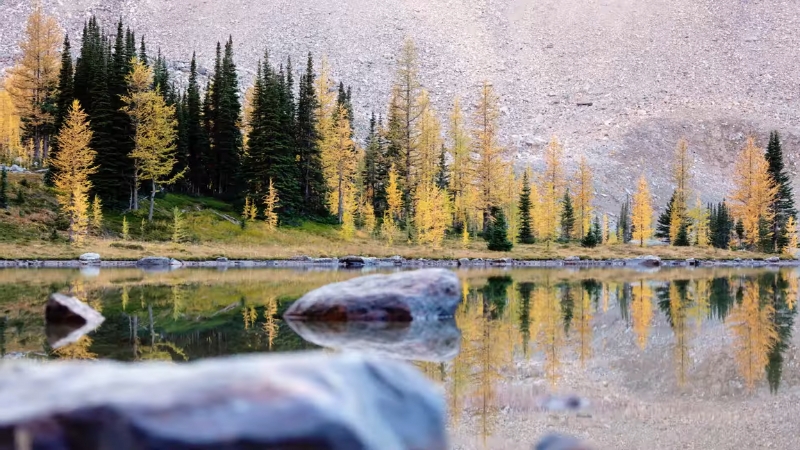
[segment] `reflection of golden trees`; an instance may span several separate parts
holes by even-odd
[[[687,318],[688,300],[681,292],[676,282],[671,282],[669,289],[669,296],[670,316],[672,321],[674,336],[675,334],[674,355],[677,379],[680,386],[684,385],[686,381],[686,375],[690,364],[689,355],[689,342]]]
[[[272,351],[274,340],[277,336],[279,328],[275,318],[278,309],[277,300],[273,297],[269,297],[266,302],[264,311],[265,321],[263,325],[263,329],[267,336],[268,340],[268,349]]]
[[[741,374],[744,378],[748,387],[752,389],[757,381],[761,380],[764,376],[764,370],[768,362],[768,354],[778,340],[778,334],[772,319],[775,312],[774,306],[769,302],[760,305],[759,287],[755,281],[746,281],[743,286],[742,301],[734,307],[725,321],[733,333],[735,358]]]
[[[183,291],[181,286],[175,283],[171,288],[172,314],[173,320],[177,320],[180,316],[182,309],[183,309],[184,299]]]
[[[794,309],[796,305],[797,299],[800,294],[799,284],[797,274],[792,273],[785,277],[788,285],[785,300],[787,306],[790,311]]]
[[[464,405],[463,398],[470,385],[471,364],[474,354],[472,343],[478,337],[478,324],[481,318],[475,316],[475,308],[470,309],[468,304],[469,286],[468,282],[462,282],[462,302],[456,310],[455,319],[462,333],[462,340],[461,349],[459,353],[450,365],[448,377],[450,385],[447,392],[451,423],[455,425],[459,422]]]
[[[694,290],[692,298],[692,303],[689,309],[689,317],[693,319],[696,323],[697,329],[699,330],[704,320],[710,316],[710,280],[704,278],[696,281],[694,285]]]
[[[552,385],[556,385],[559,378],[559,370],[561,363],[561,352],[566,342],[561,306],[557,295],[557,291],[548,284],[543,287],[536,287],[532,308],[534,320],[537,326],[536,338],[538,347],[544,354],[544,367],[546,377]]]
[[[60,359],[83,360],[93,360],[97,358],[97,355],[89,350],[94,341],[88,336],[82,336],[77,342],[53,350],[53,354]]]
[[[254,325],[257,319],[258,315],[256,310],[254,306],[243,306],[242,311],[243,321],[245,330],[249,330],[250,326]]]
[[[574,322],[576,325],[577,339],[577,350],[582,369],[585,365],[585,363],[592,355],[592,349],[593,331],[591,323],[593,317],[593,313],[591,305],[591,298],[588,291],[582,289],[580,301],[576,304]]]
[[[484,301],[482,304],[484,309],[479,319],[479,338],[473,342],[475,359],[473,363],[476,372],[473,376],[476,385],[473,395],[478,398],[481,433],[485,444],[487,437],[493,434],[498,410],[495,399],[496,395],[496,382],[501,379],[500,369],[504,366],[511,363],[513,358],[513,342],[507,339],[502,335],[507,335],[509,326],[508,321],[500,319],[496,320],[491,319],[495,308],[494,303]]]
[[[652,302],[652,289],[641,279],[639,283],[634,285],[632,291],[631,312],[634,332],[636,336],[638,345],[643,351],[646,347],[654,314]]]

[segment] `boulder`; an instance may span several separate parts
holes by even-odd
[[[580,257],[576,256],[569,256],[565,258],[564,261],[568,263],[574,263],[580,261]]]
[[[45,307],[45,331],[48,343],[53,348],[59,348],[75,342],[101,325],[105,319],[102,315],[87,304],[76,298],[58,293],[53,293],[49,297]]]
[[[49,450],[73,448],[204,450],[281,449],[382,450],[386,449],[443,450],[447,448],[444,403],[435,386],[413,367],[399,361],[381,360],[356,354],[330,355],[305,352],[297,354],[247,356],[208,360],[180,365],[163,362],[128,364],[106,361],[44,363],[9,362],[13,375],[0,379],[0,448],[14,448],[13,436],[26,436],[30,448]]]
[[[101,262],[101,256],[97,253],[85,253],[79,256],[79,261],[84,265],[99,265]]]
[[[458,260],[458,265],[462,267],[464,267],[469,266],[471,261],[470,260],[469,258],[461,258],[459,259]]]
[[[340,264],[343,264],[347,268],[363,268],[366,264],[365,258],[358,256],[346,256],[339,259]]]
[[[149,256],[141,259],[136,263],[137,267],[170,267],[171,263],[170,258],[164,257]]]
[[[765,259],[766,262],[769,263],[774,264],[780,262],[780,257],[776,256],[772,256]]]
[[[339,350],[357,351],[390,358],[416,361],[447,362],[459,354],[461,334],[453,318],[444,320],[418,320],[410,322],[329,322],[288,320],[287,324],[303,339],[319,346]]]
[[[645,267],[660,267],[662,263],[661,259],[659,257],[652,255],[648,255],[646,256],[640,256],[632,259],[631,262],[638,265]]]
[[[444,269],[426,269],[385,275],[376,275],[366,276],[324,286],[308,293],[292,304],[285,314],[286,319],[332,321],[405,321],[447,318],[452,317],[461,299],[460,281],[454,272]]]

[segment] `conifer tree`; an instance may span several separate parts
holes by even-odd
[[[455,98],[453,110],[450,116],[448,134],[450,145],[450,153],[452,157],[452,163],[450,167],[449,190],[453,199],[454,213],[454,227],[468,228],[468,222],[475,209],[474,205],[476,198],[474,185],[475,171],[475,165],[471,152],[471,143],[469,133],[464,122],[464,118],[459,99]]]
[[[4,166],[0,172],[0,209],[4,209],[8,208],[8,185],[7,172]]]
[[[330,133],[326,133],[325,139],[321,144],[323,167],[329,191],[329,206],[331,213],[337,216],[339,223],[343,223],[346,206],[346,197],[349,191],[353,191],[356,173],[356,164],[357,154],[352,137],[352,131],[344,104],[340,105],[334,114],[333,128]]]
[[[438,166],[440,154],[442,147],[441,130],[441,126],[431,105],[428,92],[423,89],[417,101],[421,108],[422,112],[416,124],[417,128],[416,133],[418,137],[418,154],[413,169],[413,179],[415,183],[426,183],[435,181],[438,170]]]
[[[562,209],[564,204],[561,200],[564,196],[566,185],[563,169],[563,147],[554,135],[545,150],[545,168],[540,181],[541,209],[541,226],[539,232],[541,238],[549,242],[559,237],[559,219],[562,215]]]
[[[769,162],[765,159],[763,151],[756,146],[754,138],[750,137],[747,142],[735,165],[734,179],[735,189],[730,197],[732,202],[731,208],[733,213],[742,223],[744,230],[744,241],[751,246],[757,246],[762,239],[761,221],[771,224],[774,217],[772,207],[779,192],[779,187],[775,183],[769,172]],[[768,224],[767,231],[771,238],[772,233]]]
[[[49,138],[54,121],[53,109],[55,105],[59,73],[59,58],[58,49],[62,36],[57,22],[54,18],[45,15],[40,4],[36,4],[34,10],[28,19],[23,40],[19,43],[21,54],[17,62],[8,72],[6,88],[21,118],[27,134],[31,136],[33,143],[33,158],[37,161],[45,160],[48,156]]]
[[[670,236],[673,206],[675,205],[677,191],[674,191],[664,211],[659,216],[654,235],[656,238],[663,239],[670,243]]]
[[[152,70],[136,60],[132,71],[128,78],[129,94],[123,97],[124,111],[128,113],[135,128],[134,141],[134,148],[129,157],[136,162],[134,180],[150,181],[150,200],[148,220],[152,222],[157,186],[171,185],[183,176],[183,171],[173,175],[173,168],[176,162],[176,141],[177,135],[175,115],[175,107],[167,105],[162,96],[145,86],[152,86]]]
[[[233,42],[231,36],[225,45],[223,54],[218,43],[217,51],[217,60],[210,88],[210,101],[207,109],[208,113],[204,117],[209,128],[209,154],[207,158],[207,168],[210,172],[210,192],[218,196],[233,196],[240,168],[243,140],[240,128],[241,108],[238,91],[239,90],[236,66],[233,60]]]
[[[449,207],[445,191],[441,190],[431,181],[427,181],[417,186],[415,194],[414,223],[417,239],[420,244],[429,245],[434,248],[440,248],[445,236],[447,226],[450,222],[449,213]]]
[[[173,243],[178,244],[185,242],[187,239],[187,237],[184,214],[182,210],[176,206],[173,209],[173,216],[172,235],[171,239]]]
[[[532,228],[531,217],[531,187],[527,170],[523,175],[522,186],[522,190],[519,201],[520,227],[518,238],[519,243],[526,244],[531,244],[535,243],[535,239]]]
[[[203,191],[207,184],[206,169],[203,164],[203,155],[208,154],[208,137],[202,123],[202,104],[198,80],[196,56],[193,52],[190,68],[189,82],[185,96],[186,108],[186,122],[188,165],[188,177],[189,191],[197,194]]]
[[[279,220],[279,217],[277,212],[280,201],[278,192],[274,185],[273,180],[269,179],[269,187],[264,201],[265,209],[264,211],[266,223],[269,229],[273,230],[277,228]]]
[[[510,251],[513,247],[512,242],[508,240],[507,233],[507,225],[504,214],[501,208],[497,207],[493,207],[491,211],[491,218],[489,228],[487,232],[488,248],[491,251]]]
[[[684,139],[680,139],[676,148],[675,157],[672,168],[673,174],[673,180],[676,186],[673,203],[671,209],[669,241],[674,243],[681,228],[687,225],[688,218],[688,201],[690,194],[690,186],[692,174],[692,165],[691,157],[688,150],[688,142]]]
[[[673,246],[684,247],[690,246],[690,239],[689,235],[688,226],[686,223],[681,223],[678,232],[674,241],[673,240]]]
[[[97,233],[101,233],[103,226],[103,220],[102,203],[98,195],[95,194],[91,209],[92,213],[91,228]]]
[[[492,217],[492,207],[500,206],[502,192],[500,182],[508,164],[505,160],[506,150],[498,144],[498,127],[499,113],[498,98],[491,84],[483,81],[477,109],[474,118],[473,144],[475,152],[478,156],[476,171],[476,182],[479,195],[479,208],[484,214],[484,230],[486,230]]]
[[[137,180],[132,177],[134,170],[132,162],[128,156],[134,149],[134,130],[130,117],[124,109],[123,97],[128,95],[128,76],[133,69],[132,58],[127,49],[127,37],[120,19],[117,26],[117,31],[114,45],[113,55],[107,58],[106,80],[108,89],[109,124],[112,128],[108,141],[109,148],[120,160],[114,161],[117,174],[117,183],[124,176],[131,179],[134,197],[137,193]],[[100,153],[101,163],[107,163],[111,161],[103,158],[104,152]],[[112,196],[116,197],[118,193],[103,195],[110,200]],[[140,87],[144,89],[151,89],[150,85]],[[132,203],[138,204],[138,199],[134,198]],[[100,171],[105,171],[105,167],[100,167]],[[107,178],[111,178],[110,172]]]
[[[735,225],[734,221],[729,212],[726,202],[722,201],[717,207],[715,211],[715,226],[713,234],[713,243],[714,247],[722,249],[728,249],[730,246],[732,232],[734,232]]]
[[[600,244],[602,240],[601,231],[599,221],[595,216],[595,220],[591,227],[587,230],[586,234],[582,237],[581,242],[581,246],[587,248],[593,248]]]
[[[122,236],[122,239],[126,241],[129,240],[130,235],[129,224],[127,220],[127,216],[123,216],[122,228],[121,232]]]
[[[65,123],[57,138],[59,147],[58,156],[51,162],[57,169],[57,175],[54,181],[59,205],[63,213],[69,218],[70,226],[69,232],[70,242],[79,244],[86,233],[88,225],[88,194],[92,187],[89,176],[96,171],[95,160],[96,153],[90,146],[92,139],[92,132],[87,121],[87,116],[81,108],[79,102],[75,100]]]
[[[697,196],[695,207],[689,211],[689,218],[691,219],[690,232],[690,244],[702,247],[708,247],[710,240],[710,230],[709,232],[710,215],[708,209],[702,205],[699,196]]]
[[[319,144],[318,127],[318,98],[315,86],[317,81],[314,71],[312,54],[308,54],[305,74],[300,77],[298,93],[296,129],[296,136],[300,177],[300,188],[306,212],[313,214],[322,214],[326,211],[327,189],[323,174],[321,154]],[[329,93],[322,91],[319,95],[324,96]]]
[[[388,183],[386,188],[387,202],[386,217],[385,215],[384,222],[385,222],[387,216],[393,224],[400,219],[402,212],[402,193],[399,187],[398,175],[393,164],[389,171]]]
[[[652,200],[646,178],[643,174],[639,180],[637,190],[634,196],[631,216],[632,220],[631,226],[633,233],[633,239],[638,240],[641,247],[645,246],[646,240],[650,238],[653,232],[652,227],[652,217],[653,213],[652,206]]]
[[[608,216],[605,212],[603,215],[602,224],[602,237],[601,244],[607,244],[609,241],[611,235],[609,229],[609,221]]]
[[[627,244],[632,238],[631,228],[630,207],[630,200],[627,196],[621,207],[619,218],[617,225],[617,233],[619,242]]]
[[[386,207],[386,202],[385,185],[388,174],[384,159],[385,157],[381,138],[380,138],[377,120],[373,111],[371,117],[364,155],[363,168],[361,175],[366,193],[366,199],[371,205],[374,211],[381,215]]]
[[[446,148],[442,144],[441,149],[439,156],[439,160],[435,182],[437,187],[441,190],[446,190],[449,185],[449,172],[447,164],[447,153]]]
[[[774,218],[771,225],[771,229],[773,242],[772,246],[776,249],[783,249],[788,242],[787,229],[788,218],[792,217],[797,218],[797,211],[795,206],[790,178],[786,172],[784,165],[784,161],[780,137],[777,131],[771,131],[770,138],[765,157],[768,163],[768,172],[778,190],[771,208],[774,214]]]
[[[587,234],[590,230],[592,211],[592,203],[594,196],[594,189],[592,179],[592,172],[587,162],[586,157],[582,155],[580,160],[578,169],[575,175],[575,206],[578,235],[583,236]]]
[[[566,241],[568,241],[572,239],[575,227],[575,221],[574,210],[568,188],[566,189],[562,202],[561,225],[561,238]]]
[[[61,56],[61,65],[59,73],[58,84],[55,106],[56,107],[53,130],[57,134],[60,130],[68,114],[72,102],[74,98],[73,66],[69,36],[67,35],[64,40]],[[55,170],[48,162],[48,171],[45,177],[45,183],[49,186],[53,186],[53,181],[56,175]],[[50,146],[49,159],[55,159],[58,149],[57,140],[53,140]]]
[[[793,216],[789,216],[786,226],[787,243],[782,250],[785,254],[794,258],[796,254],[798,247],[798,243],[797,226],[795,218]]]

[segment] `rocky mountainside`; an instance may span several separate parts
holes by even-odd
[[[337,2],[276,0],[231,0],[219,3],[206,0],[43,0],[44,5],[76,39],[84,20],[94,12],[110,27],[120,17],[146,36],[151,47],[159,46],[177,70],[186,70],[191,53],[196,50],[201,66],[212,66],[215,42],[234,35],[237,62],[245,80],[253,75],[257,61],[267,47],[275,58],[302,61],[306,52],[327,56],[337,77],[353,85],[355,105],[363,129],[370,109],[385,110],[394,68],[394,58],[405,36],[413,38],[420,49],[421,76],[444,120],[455,95],[472,104],[481,80],[491,80],[501,96],[504,142],[513,148],[517,164],[541,165],[542,148],[554,133],[564,141],[572,167],[584,153],[595,167],[599,204],[613,213],[641,171],[649,175],[660,204],[666,203],[671,191],[668,166],[677,140],[686,136],[697,163],[696,187],[707,201],[719,201],[728,188],[733,161],[748,134],[755,133],[763,146],[771,128],[783,132],[790,170],[795,173],[800,153],[800,73],[795,66],[800,57],[800,3],[794,0],[582,0],[342,0]],[[4,0],[0,20],[0,65],[9,65],[32,4],[31,0]]]

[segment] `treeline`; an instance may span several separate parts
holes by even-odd
[[[619,215],[601,214],[594,206],[593,174],[588,160],[581,156],[576,172],[566,173],[563,145],[554,137],[544,150],[545,169],[540,172],[514,170],[508,148],[500,144],[499,100],[492,85],[485,81],[478,90],[476,106],[466,110],[457,96],[444,123],[419,79],[418,53],[412,41],[406,41],[398,54],[390,99],[385,110],[373,112],[365,139],[355,137],[351,88],[335,81],[325,60],[316,66],[311,53],[297,74],[290,59],[276,65],[265,51],[252,86],[243,90],[238,78],[232,39],[217,45],[215,63],[208,80],[202,83],[193,54],[186,89],[178,88],[160,51],[152,58],[143,39],[119,22],[114,33],[105,32],[94,17],[86,23],[76,59],[67,36],[58,52],[58,24],[37,8],[29,19],[22,55],[5,84],[19,115],[24,138],[32,143],[33,156],[49,166],[48,180],[61,191],[80,188],[81,204],[93,196],[108,207],[138,210],[140,192],[148,194],[151,220],[154,197],[164,190],[219,198],[243,206],[243,222],[265,220],[271,228],[308,219],[336,221],[347,240],[359,232],[381,237],[390,244],[399,239],[439,248],[448,235],[466,247],[477,235],[486,239],[493,250],[509,251],[515,243],[579,242],[586,247],[635,241],[645,246],[654,236],[675,245],[779,251],[796,248],[796,211],[777,133],[772,134],[766,154],[750,138],[736,167],[734,192],[718,204],[705,206],[693,192],[692,158],[685,140],[678,143],[673,166],[674,195],[656,223],[648,181],[641,175],[634,195],[624,201]],[[86,222],[75,211],[88,210],[63,192],[64,210],[73,223]],[[83,154],[74,139],[79,136],[90,139]],[[64,145],[71,147],[72,156],[61,155]]]

